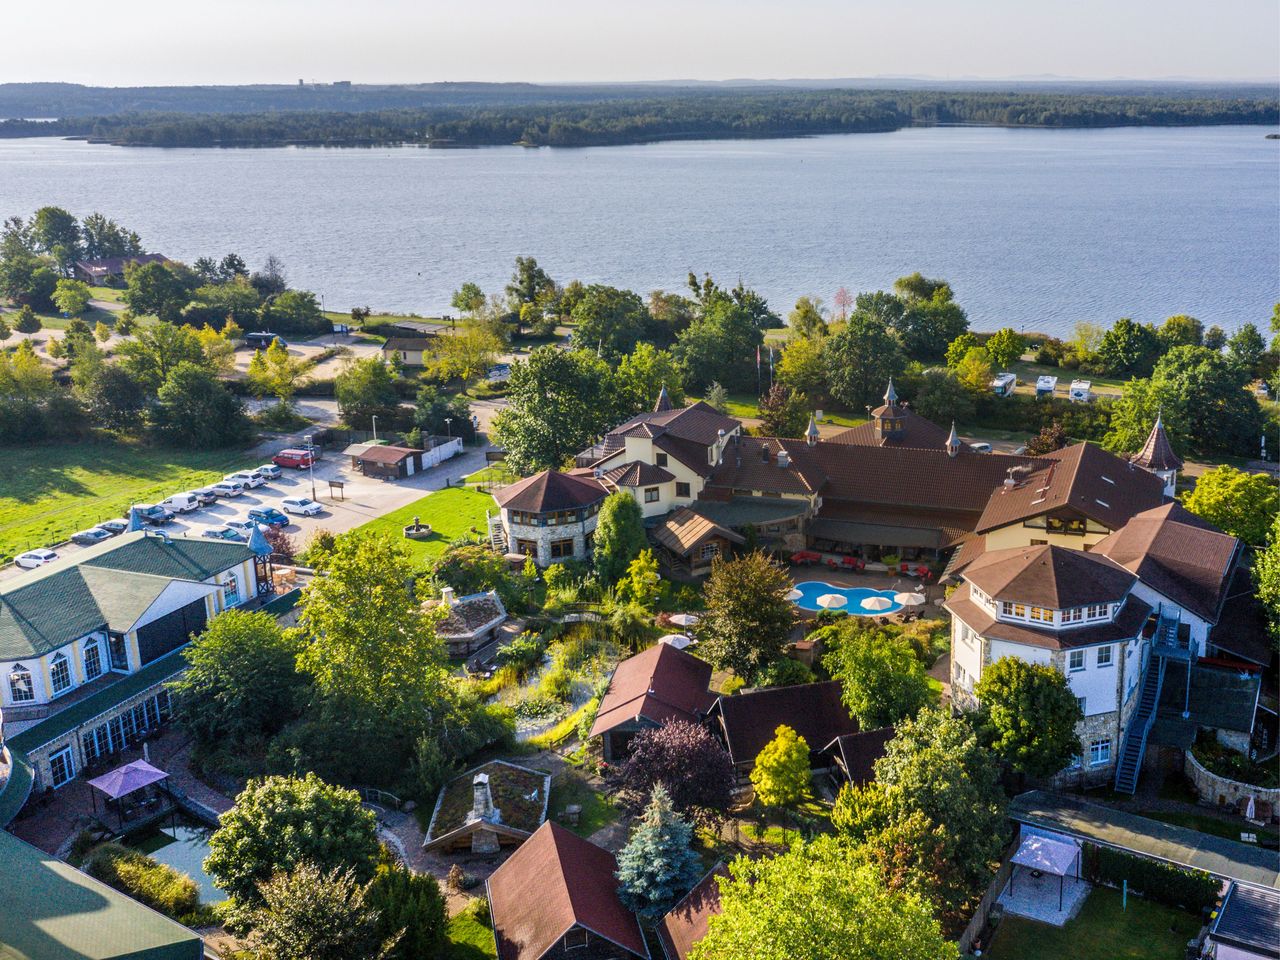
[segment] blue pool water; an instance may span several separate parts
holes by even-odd
[[[803,581],[795,584],[795,588],[802,594],[794,603],[803,610],[818,611],[823,609],[817,602],[818,598],[827,594],[844,595],[847,599],[847,605],[833,609],[855,615],[874,615],[892,613],[901,609],[902,605],[894,600],[895,590],[878,590],[862,587],[838,587],[822,581]],[[867,610],[861,606],[862,601],[873,596],[882,596],[890,601],[890,605],[882,610]]]

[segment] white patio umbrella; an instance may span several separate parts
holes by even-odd
[[[786,593],[786,599],[793,602],[802,599],[803,593],[797,589],[793,588]]]
[[[660,638],[658,642],[667,644],[679,649],[683,649],[694,642],[689,636],[682,634],[668,634]]]
[[[843,607],[847,604],[848,600],[846,596],[838,594],[825,594],[817,598],[817,605],[825,609],[835,609]]]
[[[877,595],[865,598],[861,601],[860,606],[864,609],[875,611],[883,611],[892,606],[894,601],[885,596]]]
[[[686,613],[674,614],[669,618],[669,622],[682,627],[687,627],[695,625],[699,621],[699,617],[695,615]]]
[[[921,605],[926,602],[926,598],[921,594],[913,592],[899,592],[894,595],[894,601],[904,606],[910,606]]]

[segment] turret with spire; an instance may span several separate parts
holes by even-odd
[[[1154,425],[1143,446],[1139,452],[1130,457],[1130,462],[1154,474],[1162,479],[1165,485],[1165,496],[1175,497],[1177,475],[1184,463],[1174,451],[1163,424],[1162,411],[1159,411]]]
[[[875,425],[877,439],[881,440],[898,438],[904,432],[904,411],[899,405],[896,390],[890,377],[884,398],[884,404],[870,412]]]
[[[962,446],[962,443],[957,432],[955,423],[953,419],[951,426],[950,432],[945,444],[946,451],[949,457],[953,458],[957,456]]]
[[[655,404],[654,412],[662,412],[672,410],[673,406],[670,396],[664,383],[661,388]]]
[[[805,439],[808,446],[813,447],[817,445],[820,435],[816,423],[815,416],[811,414],[809,422],[805,432]]]

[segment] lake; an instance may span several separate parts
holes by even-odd
[[[448,312],[450,292],[469,279],[494,292],[507,282],[515,255],[532,254],[557,279],[608,283],[641,291],[682,288],[687,271],[709,272],[725,285],[741,280],[761,291],[784,316],[797,296],[877,289],[914,270],[948,279],[977,329],[1011,326],[1065,334],[1080,320],[1108,323],[1123,315],[1146,321],[1185,312],[1230,330],[1249,320],[1264,328],[1280,295],[1280,145],[1263,126],[1073,130],[934,128],[786,140],[689,142],[579,149],[274,148],[234,150],[125,148],[49,139],[0,140],[0,215],[25,214],[52,203],[82,215],[98,209],[141,233],[147,248],[183,260],[235,250],[255,266],[270,252],[283,258],[291,282],[322,294],[329,310],[367,304],[382,311]]]

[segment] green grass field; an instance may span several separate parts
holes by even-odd
[[[485,510],[497,509],[489,495],[461,488],[449,488],[431,494],[404,507],[362,525],[359,530],[387,533],[399,539],[407,546],[415,560],[424,568],[439,557],[450,542],[471,533],[473,528],[487,535]],[[427,541],[414,541],[403,539],[403,528],[412,522],[416,515],[422,523],[432,526],[433,536]]]
[[[577,824],[562,824],[580,836],[588,837],[600,829],[612,823],[618,818],[620,811],[608,796],[593,789],[588,782],[575,772],[566,771],[553,783],[548,809],[550,819],[560,822],[566,805],[577,804],[583,807]]]
[[[726,405],[725,414],[738,419],[758,419],[759,413],[756,396],[751,394],[730,394]],[[844,411],[823,410],[823,423],[846,428],[857,426],[867,421],[867,417],[855,415]],[[689,397],[687,401],[691,403],[701,398]]]
[[[486,913],[482,919],[474,901],[448,921],[447,934],[448,940],[441,955],[444,960],[483,960],[497,956],[493,932],[488,924],[489,920]]]
[[[62,541],[74,533],[108,519],[121,517],[132,504],[143,502],[153,503],[169,495],[216,481],[228,473],[258,463],[241,450],[183,451],[109,442],[81,442],[45,446],[7,447],[0,456],[0,558],[6,561],[22,551]]]
[[[1122,909],[1120,891],[1099,887],[1090,893],[1078,916],[1060,928],[1018,917],[1005,916],[984,956],[994,960],[1154,960],[1182,957],[1187,941],[1196,935],[1201,923],[1195,915],[1130,896],[1127,910]]]

